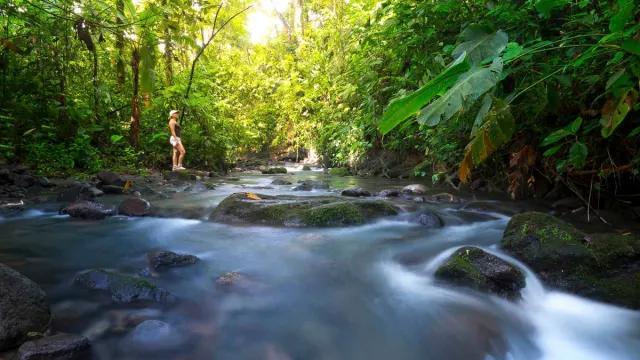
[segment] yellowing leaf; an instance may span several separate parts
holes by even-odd
[[[246,198],[250,200],[262,200],[259,196],[254,193],[246,193]]]

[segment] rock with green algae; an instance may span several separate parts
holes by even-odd
[[[287,169],[283,167],[275,167],[271,168],[265,169],[260,172],[263,174],[287,174]]]
[[[309,197],[302,197],[285,195],[273,196],[259,194],[237,193],[228,197],[220,203],[210,216],[210,220],[220,222],[234,224],[247,224],[292,227],[337,227],[362,224],[374,219],[386,216],[397,215],[398,211],[396,207],[384,201],[346,201],[342,198],[329,196]]]
[[[637,235],[612,233],[586,234],[573,226],[553,216],[537,212],[529,212],[515,215],[508,224],[501,243],[503,248],[521,260],[534,270],[547,285],[594,299],[633,308],[640,308],[640,239]]]
[[[516,267],[494,255],[490,254],[479,248],[466,246],[459,249],[446,260],[437,270],[435,274],[436,278],[455,285],[467,287],[479,291],[491,293],[512,300],[521,298],[520,291],[525,285],[525,275]]]
[[[110,295],[113,301],[117,303],[131,303],[141,301],[145,301],[163,303],[173,302],[176,298],[166,290],[159,287],[144,278],[119,273],[112,271],[101,269],[90,269],[77,274],[74,280],[75,285],[86,289],[102,291]]]

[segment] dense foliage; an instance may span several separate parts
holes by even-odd
[[[467,181],[480,176],[496,176],[515,196],[535,190],[539,183],[558,180],[607,192],[635,181],[640,168],[638,102],[640,71],[640,26],[638,1],[536,0],[502,1],[474,0],[295,0],[267,10],[280,21],[279,33],[265,42],[250,41],[251,12],[264,11],[266,2],[233,1],[147,0],[134,3],[129,0],[9,0],[1,6],[1,57],[0,152],[5,159],[29,162],[43,172],[93,171],[102,167],[165,167],[169,162],[167,115],[171,108],[185,109],[184,134],[188,166],[219,168],[244,156],[276,156],[303,148],[311,150],[325,166],[346,166],[363,173],[388,175],[389,162],[408,161],[418,175]]]

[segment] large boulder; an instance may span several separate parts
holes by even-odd
[[[174,267],[178,267],[196,264],[199,260],[199,258],[193,255],[183,254],[178,254],[170,251],[164,250],[156,250],[148,253],[147,257],[150,267],[156,270],[162,270]]]
[[[210,216],[210,220],[233,224],[250,224],[276,226],[305,227],[318,227],[345,226],[362,224],[373,219],[385,216],[397,215],[398,211],[396,207],[384,201],[368,201],[364,200],[356,201],[346,201],[342,198],[325,196],[321,197],[301,197],[284,195],[274,196],[246,193],[237,193],[228,197],[220,203]]]
[[[38,285],[18,272],[0,263],[0,352],[16,347],[28,339],[29,333],[44,333],[49,327],[51,315],[46,295]]]
[[[144,216],[148,215],[151,208],[150,203],[144,199],[135,197],[126,199],[119,205],[118,209],[118,213],[122,215],[131,216]]]
[[[58,195],[57,200],[61,202],[65,202],[69,203],[74,202],[80,200],[89,200],[104,194],[104,192],[100,190],[89,184],[83,183],[75,183],[68,186],[61,191]]]
[[[114,210],[100,203],[85,200],[81,200],[69,205],[61,210],[61,214],[67,214],[72,217],[87,220],[101,220],[105,218],[114,214]]]
[[[520,291],[525,285],[525,276],[518,268],[501,259],[478,248],[474,247],[462,247],[449,257],[437,270],[435,274],[436,278],[455,285],[467,287],[479,291],[491,293],[509,299],[516,299],[520,298]]]
[[[122,187],[125,185],[126,181],[123,177],[118,174],[112,172],[104,171],[106,172],[101,172],[97,174],[97,177],[101,184],[102,185],[109,186],[107,185]]]
[[[82,360],[91,358],[91,345],[89,340],[83,336],[61,333],[55,335],[31,341],[26,342],[19,348],[17,358],[19,360]]]
[[[528,212],[513,216],[506,228],[501,244],[504,249],[531,267],[547,285],[584,296],[633,308],[640,308],[640,236],[629,234],[625,235],[616,233],[586,234],[573,226],[553,216],[537,212]]]
[[[175,300],[174,296],[166,290],[159,287],[147,280],[143,278],[119,273],[102,269],[90,269],[77,274],[74,280],[74,285],[91,290],[97,290],[109,294],[114,302],[119,303],[130,303],[140,301],[145,301],[163,303],[171,302]]]

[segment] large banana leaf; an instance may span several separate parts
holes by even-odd
[[[468,181],[471,170],[473,166],[479,164],[485,160],[500,146],[505,143],[512,137],[515,127],[514,119],[509,106],[504,100],[496,99],[492,103],[494,104],[490,111],[487,112],[483,123],[472,133],[472,137],[465,149],[465,156],[460,165],[459,172],[459,179],[464,182]]]
[[[470,65],[466,58],[466,54],[463,54],[443,72],[416,91],[404,97],[392,100],[385,112],[379,124],[379,128],[382,133],[386,134],[410,117],[416,114],[428,103],[436,96],[443,93],[456,82],[460,75],[464,73],[470,69]]]
[[[488,32],[483,27],[476,25],[470,25],[460,34],[464,42],[457,46],[452,53],[453,57],[456,58],[466,52],[468,58],[473,65],[478,65],[485,60],[492,60],[496,57],[506,48],[508,41],[508,36],[504,31]]]
[[[461,76],[453,87],[450,88],[447,92],[424,109],[418,117],[418,122],[432,126],[438,125],[442,120],[446,121],[459,112],[472,106],[475,101],[482,95],[494,87],[500,79],[503,67],[503,63],[501,58],[496,58],[489,67],[474,67]]]

